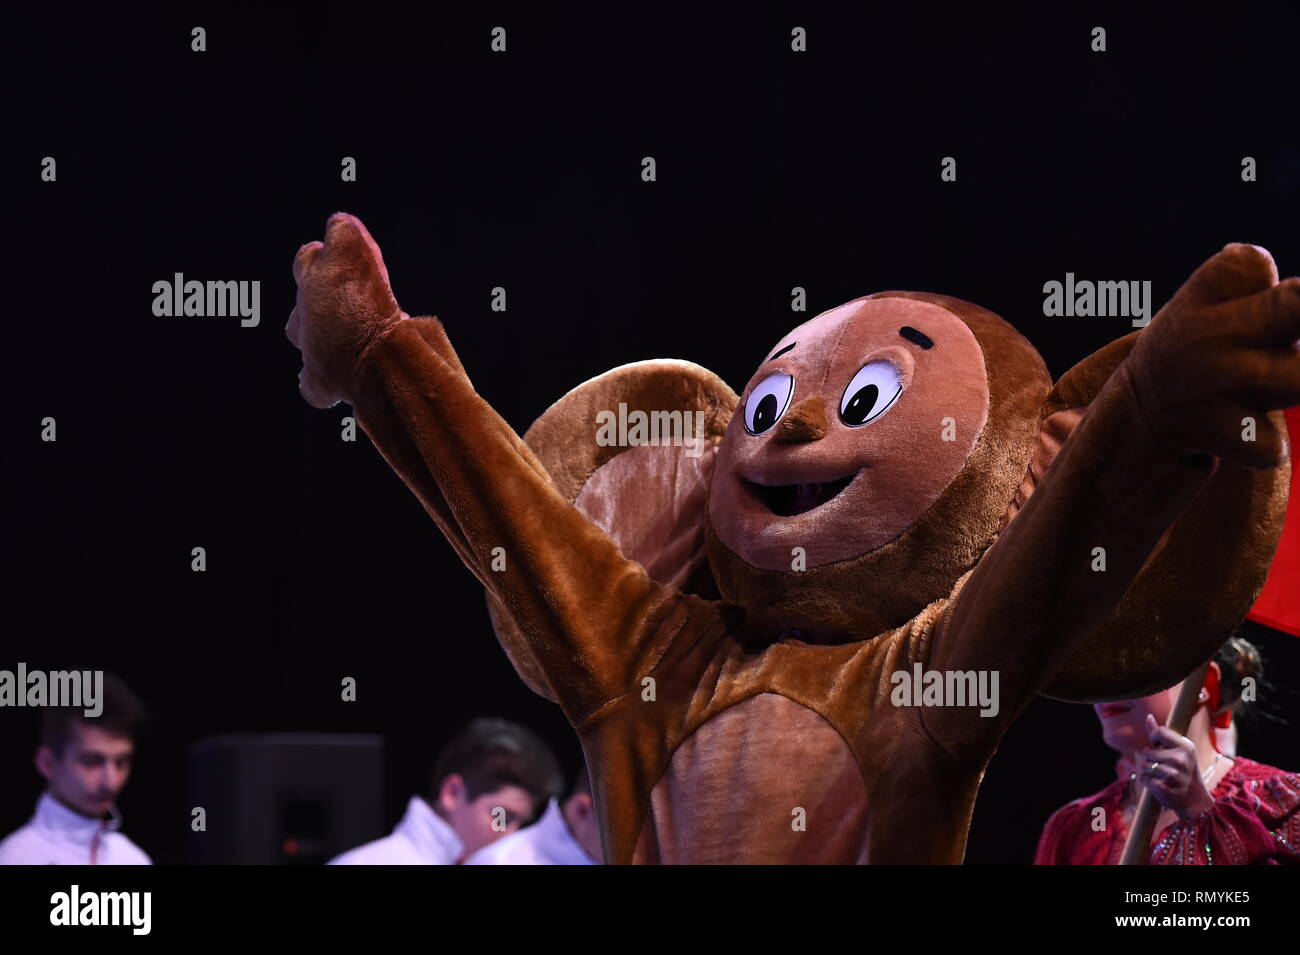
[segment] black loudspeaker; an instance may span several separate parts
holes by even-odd
[[[382,836],[383,740],[376,734],[235,734],[206,738],[187,749],[188,781],[191,812],[188,856],[190,864],[323,864],[337,854]]]

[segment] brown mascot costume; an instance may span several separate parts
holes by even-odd
[[[658,360],[625,365],[581,385],[550,408],[521,440],[475,391],[438,318],[409,316],[397,306],[379,250],[359,219],[340,213],[294,259],[299,298],[286,331],[303,356],[300,391],[315,408],[350,402],[359,422],[485,588],[497,634],[523,680],[561,707],[583,743],[610,863],[960,863],[978,786],[1005,730],[1037,693],[1079,702],[1138,697],[1174,684],[1207,659],[1243,619],[1263,583],[1282,525],[1290,473],[1281,408],[1300,402],[1300,278],[1280,282],[1270,255],[1256,246],[1230,244],[1198,269],[1146,328],[1111,343],[1052,384],[1039,354],[1012,326],[985,309],[951,297],[915,292],[879,292],[822,313],[779,340],[738,397],[716,375],[685,361]],[[682,441],[647,440],[646,422],[689,422]],[[994,704],[974,700],[977,681],[996,690]]]

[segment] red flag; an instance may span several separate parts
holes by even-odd
[[[1292,473],[1287,512],[1282,535],[1262,592],[1248,615],[1250,619],[1270,627],[1300,636],[1300,460],[1297,456],[1297,445],[1300,441],[1300,406],[1285,411],[1291,451]]]

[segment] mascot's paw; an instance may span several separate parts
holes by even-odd
[[[1300,277],[1279,282],[1276,268],[1268,251],[1252,245],[1230,244],[1196,270],[1141,334],[1127,363],[1140,402],[1163,443],[1180,453],[1209,453],[1250,468],[1273,468],[1287,457],[1284,437],[1267,416],[1268,411],[1300,404]]]
[[[310,242],[299,249],[293,263],[293,274],[298,286],[297,301],[285,330],[289,340],[302,352],[303,366],[298,383],[303,397],[314,407],[323,408],[355,398],[356,364],[370,341],[404,317],[392,292],[380,249],[360,220],[346,213],[336,213],[328,220],[324,242]]]

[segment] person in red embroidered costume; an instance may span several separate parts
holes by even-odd
[[[1116,764],[1118,779],[1098,793],[1071,802],[1055,812],[1045,826],[1036,852],[1035,865],[1118,865],[1142,785],[1149,789],[1162,807],[1148,861],[1152,864],[1300,864],[1300,775],[1219,751],[1218,730],[1230,728],[1234,712],[1252,699],[1262,670],[1259,651],[1245,640],[1234,636],[1222,647],[1209,667],[1186,738],[1164,727],[1181,684],[1149,697],[1095,705],[1106,744],[1122,754]]]

